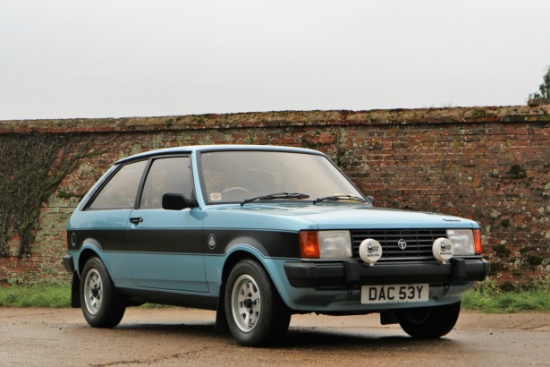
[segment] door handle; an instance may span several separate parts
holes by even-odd
[[[131,217],[130,220],[130,222],[137,225],[138,224],[142,222],[143,222],[143,218],[141,217]]]

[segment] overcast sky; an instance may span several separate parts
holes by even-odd
[[[342,109],[356,110],[456,106],[524,105],[529,94],[537,91],[546,66],[550,64],[550,0],[436,0],[364,1],[294,0],[289,1],[237,0],[226,1],[142,0],[0,0],[0,120],[99,117],[153,116],[289,110]]]

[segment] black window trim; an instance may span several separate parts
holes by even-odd
[[[191,154],[188,152],[174,152],[176,153],[166,154],[141,156],[135,159],[126,159],[118,161],[113,165],[116,167],[100,184],[89,198],[83,207],[82,211],[118,210],[135,210],[139,208],[139,203],[141,199],[144,183],[151,166],[153,160],[161,158],[181,157],[185,157],[189,158],[191,166],[192,164]],[[117,173],[126,165],[136,163],[146,161],[146,164],[141,175],[137,190],[133,206],[132,208],[118,208],[114,207],[110,208],[95,209],[91,209],[90,206],[94,201],[98,195]],[[191,168],[191,182],[194,183],[192,166]],[[196,196],[195,190],[193,186],[193,196]]]

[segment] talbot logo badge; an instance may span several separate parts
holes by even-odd
[[[216,246],[216,238],[214,234],[210,234],[208,238],[208,239],[207,243],[210,250],[214,250]]]
[[[397,244],[398,246],[401,250],[405,250],[407,246],[407,244],[405,240],[404,239],[400,239]]]

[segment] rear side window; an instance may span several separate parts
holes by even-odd
[[[177,193],[184,194],[187,198],[191,198],[193,190],[189,157],[171,157],[169,158],[161,158],[153,160],[151,167],[147,175],[140,202],[140,209],[162,209],[162,196],[166,193]]]
[[[147,161],[141,161],[133,163],[127,164],[121,167],[109,181],[104,185],[87,208],[93,210],[116,209],[129,209],[134,208],[135,200],[141,178]]]

